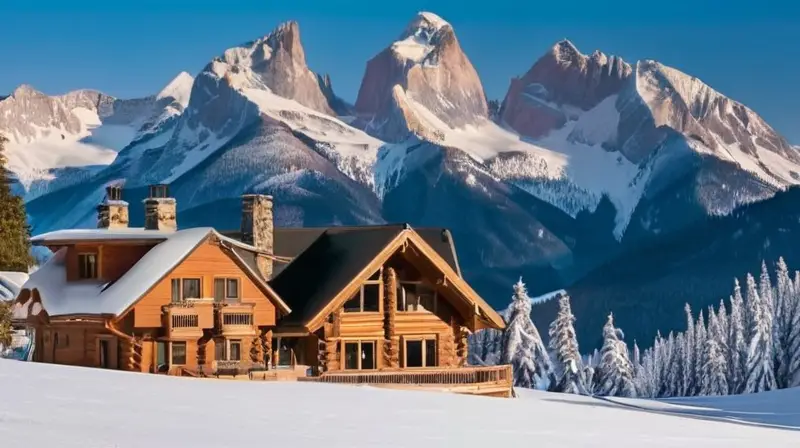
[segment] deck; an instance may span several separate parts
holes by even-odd
[[[512,372],[510,364],[500,366],[490,366],[438,369],[400,370],[365,372],[335,372],[325,373],[318,377],[300,377],[297,381],[304,381],[343,384],[356,384],[407,390],[433,390],[465,394],[504,397],[512,397]]]

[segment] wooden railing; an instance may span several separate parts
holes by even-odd
[[[328,372],[316,377],[297,378],[301,381],[310,381],[345,384],[356,384],[406,386],[432,386],[447,389],[451,389],[456,392],[506,396],[510,396],[512,385],[512,369],[510,365],[439,369],[399,370],[366,372],[362,371],[344,371]]]
[[[183,328],[198,327],[198,318],[197,314],[190,314],[186,315],[180,314],[172,314],[172,328]]]
[[[217,329],[220,334],[227,335],[255,335],[254,317],[253,312],[255,306],[251,303],[223,303],[221,304],[216,304],[217,324]]]

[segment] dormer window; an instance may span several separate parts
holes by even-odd
[[[78,278],[83,280],[88,279],[98,279],[98,258],[97,253],[78,253]]]

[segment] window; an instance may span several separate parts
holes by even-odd
[[[177,303],[181,301],[181,279],[172,279],[171,284],[172,290],[171,299],[173,303]]]
[[[222,361],[226,360],[226,340],[221,339],[215,341],[215,361]]]
[[[215,278],[214,283],[214,296],[215,302],[237,302],[239,299],[239,280],[236,278]]]
[[[78,253],[78,275],[79,279],[94,279],[98,278],[97,253]]]
[[[55,331],[54,336],[54,346],[57,348],[64,348],[69,347],[69,335],[67,334],[63,334],[59,335],[59,333]]]
[[[344,312],[379,312],[380,308],[382,283],[380,279],[380,270],[368,280],[364,282],[358,292],[349,300],[344,304]]]
[[[348,370],[373,370],[377,368],[376,361],[376,341],[344,341],[344,368]]]
[[[421,282],[401,282],[399,285],[397,305],[398,311],[419,312],[436,312],[436,303],[437,295],[435,289]]]
[[[436,339],[432,337],[433,338],[406,339],[404,349],[404,365],[409,368],[418,367],[437,367],[437,346]]]
[[[230,340],[229,343],[229,361],[241,361],[241,340]]]
[[[194,278],[183,278],[182,281],[182,299],[197,299],[201,298],[201,283],[200,279]]]
[[[186,342],[171,342],[171,364],[176,365],[185,365],[187,357],[186,346]]]

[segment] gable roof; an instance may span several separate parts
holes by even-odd
[[[358,233],[369,230],[381,230],[390,232],[404,228],[405,224],[397,224],[393,225],[365,226],[312,227],[306,228],[284,228],[278,227],[274,228],[273,247],[274,256],[293,259],[303,253],[323,235],[343,232]],[[414,228],[415,230],[430,246],[434,248],[441,257],[447,261],[460,276],[461,274],[451,234],[446,228]],[[290,263],[276,261],[273,265],[273,278],[277,277]],[[241,231],[223,231],[222,234],[235,240],[241,240]],[[254,255],[242,254],[244,260],[256,260]]]
[[[201,227],[172,232],[155,232],[162,241],[154,246],[129,270],[114,282],[94,281],[68,282],[65,274],[67,249],[59,249],[54,256],[30,276],[29,280],[23,285],[23,289],[38,289],[45,309],[50,316],[85,314],[118,315],[125,313],[158,282],[176,267],[210,236],[214,235],[243,249],[248,246],[230,240],[209,227]],[[92,229],[80,233],[80,237],[98,241],[117,240],[120,236],[119,231],[111,231],[109,238],[101,239],[104,229]],[[65,236],[75,237],[75,231],[59,231],[36,238],[43,244],[48,241],[66,241]],[[288,313],[288,308],[259,276],[258,283],[270,293],[284,311]],[[130,231],[124,233],[137,240],[143,232]],[[157,240],[156,235],[151,238]]]
[[[427,238],[405,225],[354,228],[330,228],[325,231],[270,282],[277,293],[286,299],[294,312],[281,322],[290,325],[295,324],[306,325],[319,315],[353,280],[363,275],[369,276],[373,272],[364,272],[384,251],[393,247],[407,235],[416,235],[418,243],[434,250],[428,256],[444,260],[452,277],[457,277],[459,287],[473,301],[474,305],[485,311],[491,321],[502,327],[502,320],[493,309],[461,280],[456,257],[449,234],[443,234],[439,229],[437,240],[430,231],[424,232]],[[449,239],[445,245],[441,243],[444,239]],[[432,240],[435,246],[426,242]]]

